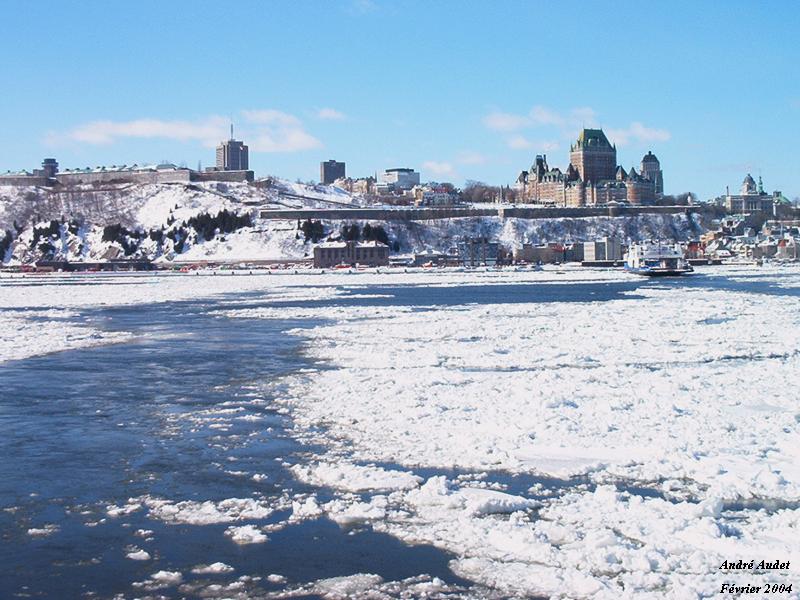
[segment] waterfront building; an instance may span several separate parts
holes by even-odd
[[[329,160],[320,163],[320,181],[322,184],[329,185],[333,183],[338,179],[342,179],[346,177],[346,167],[344,162],[340,162],[333,160]]]
[[[458,259],[460,265],[465,267],[488,266],[493,266],[497,264],[499,256],[499,243],[490,241],[487,237],[467,237],[459,241],[457,245]]]
[[[385,266],[389,264],[389,247],[381,242],[373,241],[363,242],[346,241],[324,242],[314,247],[314,268],[330,268],[339,265]]]
[[[651,151],[642,158],[639,172],[633,167],[628,171],[617,164],[616,146],[610,143],[602,129],[583,129],[575,143],[570,146],[570,163],[565,171],[548,165],[546,155],[537,155],[530,169],[521,172],[517,179],[517,188],[521,201],[556,206],[582,206],[606,204],[610,202],[627,202],[633,204],[652,204],[663,195],[663,172],[656,156]]]
[[[513,256],[514,262],[550,264],[579,261],[583,261],[583,244],[578,243],[572,244],[554,242],[550,242],[545,244],[537,245],[529,243],[523,243],[521,247],[515,248],[513,252]]]
[[[599,240],[587,242],[583,243],[583,260],[587,262],[604,261],[621,261],[623,257],[622,246],[621,242],[616,237],[604,237]]]

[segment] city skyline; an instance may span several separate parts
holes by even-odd
[[[27,6],[5,14],[2,41],[9,81],[18,82],[3,98],[0,171],[36,168],[45,156],[56,156],[64,168],[168,160],[179,164],[213,166],[215,146],[228,137],[230,122],[236,123],[236,137],[250,146],[250,166],[257,174],[316,180],[321,162],[331,159],[347,162],[349,176],[367,176],[391,167],[407,166],[420,170],[423,180],[451,181],[461,186],[468,179],[511,185],[521,169],[527,169],[537,154],[547,154],[551,165],[566,168],[568,148],[583,127],[602,127],[618,151],[619,163],[627,170],[651,149],[661,162],[667,195],[691,191],[704,200],[737,186],[748,171],[792,199],[800,194],[788,145],[799,134],[800,90],[790,75],[799,53],[788,41],[799,20],[793,12],[730,2],[723,15],[712,7],[623,5],[610,16],[603,4],[586,4],[579,14],[555,4],[502,3],[487,10],[453,3],[384,2],[299,3],[288,7],[239,2],[236,14],[206,2],[159,12],[157,4],[145,2],[134,8],[120,4],[112,12],[99,3],[85,3],[79,11],[62,6]],[[737,43],[755,36],[759,44]]]

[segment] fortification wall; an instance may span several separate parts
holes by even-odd
[[[497,216],[497,208],[415,208],[413,209],[310,209],[288,210],[264,210],[259,212],[262,219],[277,219],[304,220],[308,219],[327,220],[373,220],[404,221],[427,220],[447,218],[493,216]]]
[[[109,171],[78,173],[56,173],[56,180],[62,185],[67,186],[87,184],[102,184],[123,183],[146,184],[169,183],[188,183],[190,179],[190,172],[187,168],[173,171],[147,171],[121,172]]]
[[[250,182],[254,181],[254,172],[249,170],[240,170],[236,171],[214,171],[206,172],[192,171],[190,180],[203,182],[207,181],[234,182]]]
[[[589,207],[509,207],[463,208],[389,209],[310,209],[288,210],[262,210],[259,215],[263,219],[300,220],[314,219],[319,220],[375,220],[398,221],[415,221],[472,217],[489,217],[535,219],[592,217],[599,216],[632,216],[642,214],[676,214],[692,212],[693,207],[677,206],[593,206]]]
[[[51,181],[47,177],[41,176],[8,175],[7,175],[0,175],[0,186],[15,186],[19,187],[30,186],[44,186],[51,185]]]

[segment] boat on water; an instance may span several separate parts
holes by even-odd
[[[625,262],[625,269],[634,273],[647,276],[675,276],[688,274],[693,272],[693,268],[684,257],[682,250],[677,244],[670,244],[659,242],[652,241],[648,242],[631,244],[624,258]]]

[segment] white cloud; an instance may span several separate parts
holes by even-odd
[[[506,140],[508,147],[512,149],[519,150],[528,149],[532,147],[532,143],[528,139],[521,135],[517,134],[510,137]]]
[[[506,143],[509,148],[516,150],[523,150],[534,149],[538,152],[550,152],[559,148],[559,143],[552,141],[532,141],[521,135],[517,134],[506,139]]]
[[[632,122],[629,127],[621,129],[611,128],[606,130],[609,140],[620,146],[625,146],[632,142],[662,142],[667,141],[672,137],[668,130],[647,127],[639,122]]]
[[[263,109],[261,110],[245,110],[241,113],[245,120],[252,123],[270,125],[289,127],[301,126],[300,120],[295,116],[278,110],[270,109]]]
[[[278,129],[273,131],[266,130],[257,135],[248,142],[249,147],[255,151],[260,152],[273,152],[277,153],[286,152],[294,152],[318,148],[322,147],[322,142],[302,129]]]
[[[488,114],[483,121],[485,126],[491,130],[507,132],[519,131],[530,128],[548,126],[561,128],[567,130],[572,130],[585,126],[592,126],[596,121],[596,112],[589,107],[580,107],[571,109],[562,113],[541,105],[535,105],[525,114],[516,114],[497,111]]]
[[[550,152],[558,149],[560,145],[556,142],[550,141],[543,141],[545,142],[540,142],[536,144],[537,148],[543,151]]]
[[[246,121],[256,125],[248,135],[248,144],[251,149],[257,152],[263,152],[284,153],[302,151],[322,147],[322,142],[305,130],[300,119],[291,114],[274,109],[242,110],[242,115]]]
[[[555,125],[559,126],[564,124],[565,119],[556,112],[543,106],[534,106],[529,113],[529,118],[532,124],[539,125]]]
[[[455,170],[452,164],[448,162],[427,161],[422,164],[423,169],[432,173],[438,177],[446,176],[451,177],[455,176]]]
[[[570,115],[572,123],[579,124],[580,127],[591,127],[597,125],[597,116],[595,111],[589,107],[579,107],[571,110]]]
[[[204,145],[213,144],[224,138],[228,124],[225,118],[217,116],[213,116],[197,121],[168,121],[147,118],[128,121],[113,121],[107,120],[95,121],[81,125],[65,133],[52,133],[48,135],[49,143],[56,143],[63,139],[97,145],[110,144],[121,138],[164,138],[182,141],[201,141]]]
[[[325,120],[345,120],[347,115],[337,110],[330,108],[322,108],[317,111],[316,117],[320,119]]]
[[[485,126],[491,130],[500,131],[513,131],[525,128],[530,125],[530,119],[523,115],[517,115],[509,113],[497,112],[493,112],[486,116],[483,120]]]
[[[479,165],[486,164],[489,159],[485,156],[479,153],[475,152],[463,152],[457,157],[457,162],[464,165]]]
[[[558,144],[551,142],[532,142],[521,132],[541,127],[557,129],[561,138],[573,140],[579,130],[586,127],[598,127],[597,113],[590,107],[577,107],[562,112],[540,105],[535,105],[526,114],[517,114],[495,111],[484,117],[483,122],[487,128],[499,132],[510,134],[505,140],[507,146],[512,149],[519,150],[534,148],[546,151],[558,149]],[[611,141],[621,146],[639,142],[666,142],[672,137],[668,130],[644,126],[641,122],[634,121],[626,128],[606,128],[605,131]]]
[[[123,139],[137,138],[144,139],[162,138],[185,142],[196,141],[207,147],[215,147],[220,141],[228,138],[229,118],[214,115],[194,121],[176,120],[171,121],[148,118],[126,121],[103,120],[86,123],[66,132],[52,132],[47,135],[46,141],[50,146],[66,142],[76,142],[95,145],[110,144]],[[247,143],[252,150],[264,152],[293,152],[322,147],[322,143],[305,129],[300,119],[293,115],[275,109],[243,110],[241,114],[244,126],[237,128],[237,135]]]

